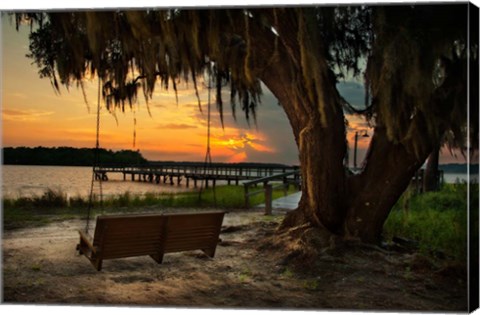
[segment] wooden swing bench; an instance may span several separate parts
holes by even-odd
[[[201,250],[210,257],[214,257],[222,223],[225,212],[204,212],[200,213],[166,214],[122,215],[97,216],[97,218],[93,242],[90,237],[80,230],[80,242],[77,246],[77,250],[88,258],[97,270],[101,271],[103,260],[138,256],[150,255],[157,263],[161,264],[165,253],[195,250]]]

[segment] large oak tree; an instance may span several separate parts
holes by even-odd
[[[199,75],[207,71],[214,77],[217,84],[217,105],[222,113],[222,89],[230,89],[232,106],[240,106],[248,118],[254,116],[260,99],[262,81],[276,97],[286,113],[298,146],[302,180],[302,197],[298,208],[285,217],[282,228],[322,229],[330,234],[374,243],[380,240],[383,225],[392,207],[406,188],[414,174],[443,137],[448,136],[453,144],[465,151],[478,141],[478,93],[469,93],[469,87],[478,87],[478,11],[472,4],[423,5],[231,8],[219,9],[151,9],[147,10],[26,13],[16,15],[18,21],[27,19],[36,22],[30,37],[30,56],[38,64],[40,77],[49,77],[55,89],[76,83],[81,86],[85,77],[97,75],[101,80],[103,96],[110,109],[131,105],[141,90],[149,100],[158,85],[176,90],[179,80],[190,80],[196,88]],[[344,160],[347,153],[345,112],[366,116],[375,130],[362,171],[355,174],[346,171]],[[364,76],[368,98],[364,109],[354,108],[343,99],[335,87],[340,76],[348,72]],[[473,119],[467,125],[467,111],[469,103]],[[469,29],[469,22],[477,26]],[[468,132],[471,143],[466,142]]]

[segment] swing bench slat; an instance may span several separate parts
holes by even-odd
[[[165,253],[195,250],[201,250],[210,257],[214,257],[225,212],[203,212],[201,213],[165,214],[131,215],[114,215],[97,217],[95,232],[92,241],[86,233],[79,231],[80,239],[77,250],[88,258],[97,270],[101,271],[103,260],[148,255],[161,264]]]

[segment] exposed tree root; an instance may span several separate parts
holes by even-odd
[[[389,263],[396,259],[392,257],[402,254],[395,251],[390,251],[376,245],[365,243],[355,238],[350,238],[333,234],[325,228],[313,226],[307,223],[287,229],[283,223],[281,224],[273,235],[266,237],[262,242],[258,249],[263,251],[270,250],[272,255],[279,265],[288,266],[302,273],[315,273],[318,268],[326,262],[336,261],[340,263],[347,264],[351,263],[355,265],[364,260],[370,263],[382,261],[384,263]]]

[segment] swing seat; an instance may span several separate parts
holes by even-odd
[[[204,212],[200,213],[166,214],[124,215],[97,216],[95,231],[92,242],[88,235],[80,230],[80,241],[77,247],[79,254],[86,256],[97,270],[101,271],[103,260],[150,255],[157,263],[161,264],[165,253],[195,250],[201,250],[210,257],[214,257],[225,212]]]

